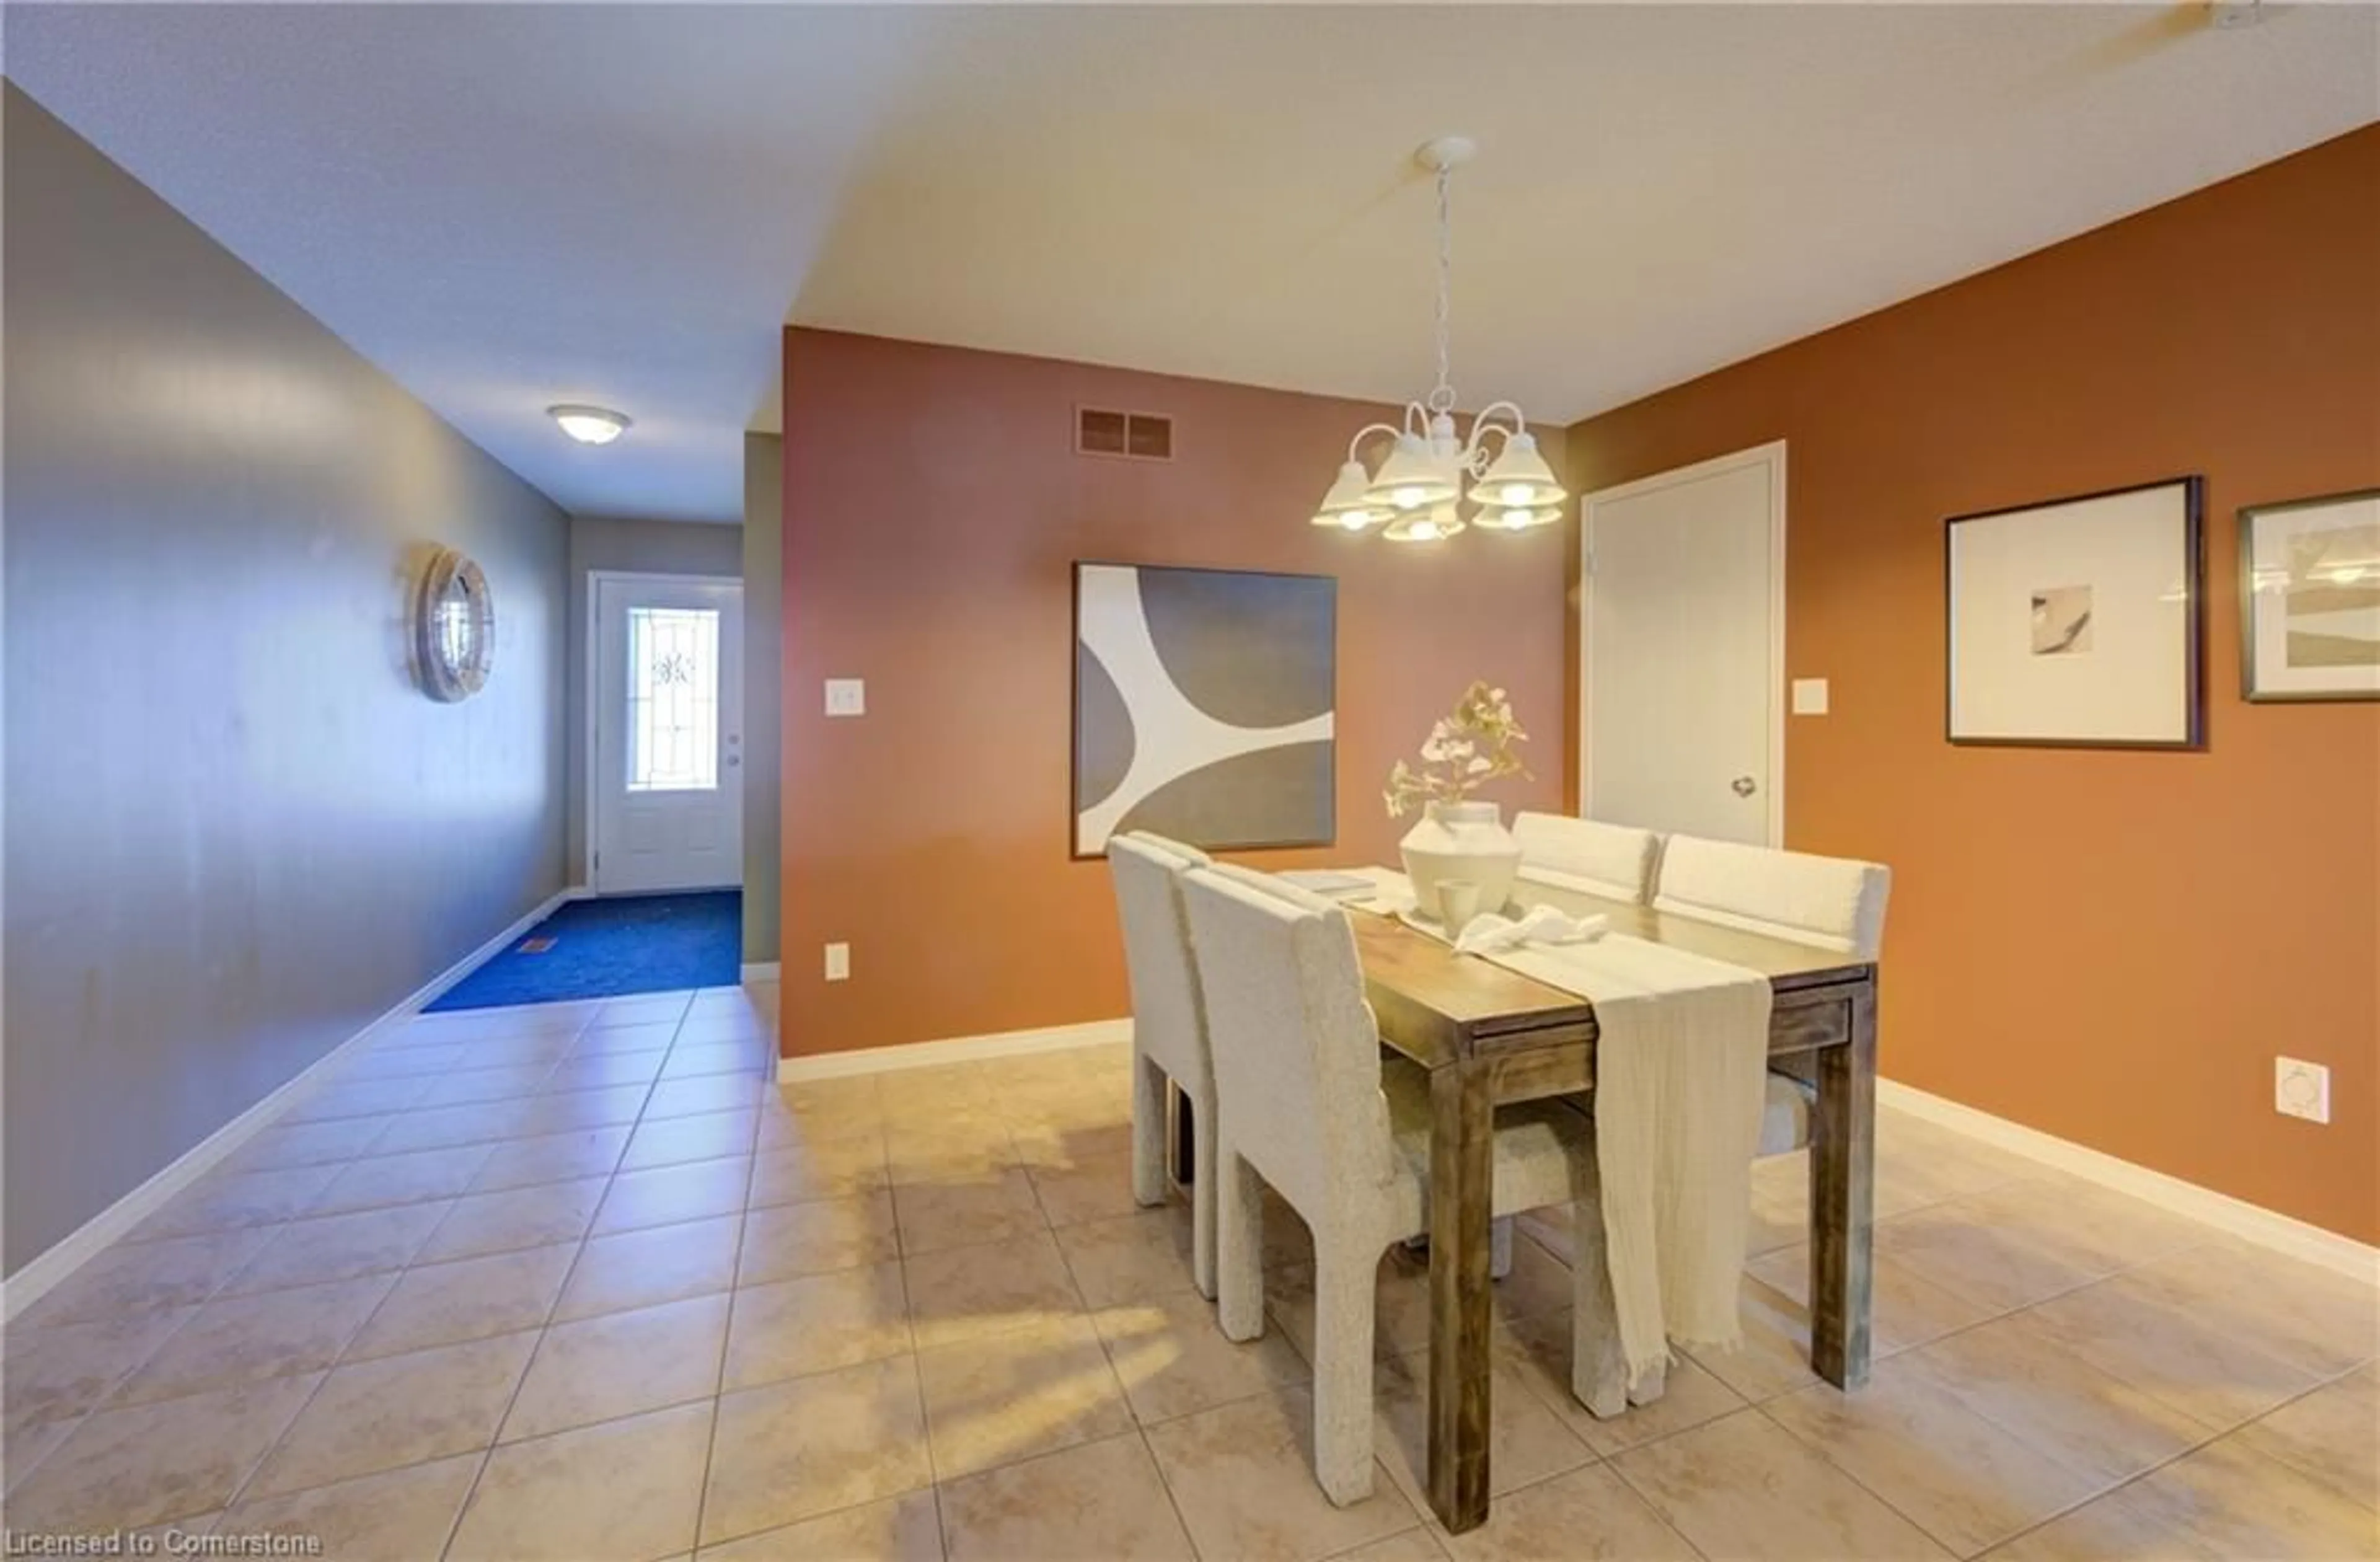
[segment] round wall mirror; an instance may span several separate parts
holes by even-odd
[[[494,630],[494,611],[489,586],[480,567],[461,552],[451,548],[439,550],[424,573],[415,613],[416,652],[426,692],[441,702],[461,701],[479,691],[486,682],[491,665]]]

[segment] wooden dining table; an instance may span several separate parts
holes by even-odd
[[[1351,917],[1383,1043],[1429,1070],[1432,1107],[1427,1468],[1430,1504],[1450,1532],[1468,1531],[1487,1519],[1489,1495],[1493,1314],[1490,1247],[1494,1117],[1498,1105],[1558,1095],[1593,1093],[1597,1025],[1591,1002],[1451,946],[1395,919],[1357,909]],[[1877,969],[1870,960],[1634,905],[1529,884],[1518,891],[1526,901],[1608,918],[1611,930],[1766,974],[1774,993],[1768,1041],[1770,1067],[1815,1087],[1810,1119],[1810,1336],[1814,1370],[1844,1389],[1863,1385],[1869,1373]]]

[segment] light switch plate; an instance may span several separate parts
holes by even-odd
[[[1822,715],[1829,713],[1829,688],[1828,678],[1793,678],[1791,687],[1791,712],[1798,715]]]
[[[865,714],[865,698],[864,680],[856,678],[830,678],[825,681],[825,714],[829,716],[858,716]]]
[[[2329,1091],[2329,1071],[2325,1066],[2278,1056],[2276,1060],[2275,1109],[2282,1114],[2326,1125],[2330,1119]]]
[[[831,943],[824,946],[824,980],[831,982],[847,981],[850,975],[849,959],[849,946],[845,943]]]

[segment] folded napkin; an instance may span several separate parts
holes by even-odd
[[[1551,905],[1539,905],[1529,909],[1518,920],[1490,912],[1473,919],[1453,944],[1459,953],[1481,954],[1516,948],[1531,944],[1567,945],[1590,941],[1601,937],[1608,929],[1609,919],[1599,913],[1573,919]]]

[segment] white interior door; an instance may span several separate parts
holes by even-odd
[[[1581,677],[1582,800],[1586,816],[1620,824],[1755,844],[1782,845],[1784,445],[1779,443],[1587,495],[1583,506]]]
[[[738,885],[742,878],[742,588],[738,581],[598,574],[593,582],[594,629],[591,812],[592,884],[599,892],[618,893]]]

